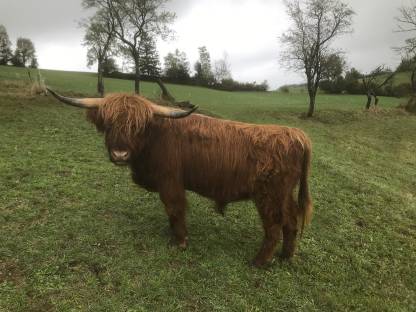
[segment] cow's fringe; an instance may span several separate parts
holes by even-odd
[[[104,102],[98,109],[93,109],[88,112],[88,118],[95,123],[98,129],[102,131],[106,131],[111,127],[113,136],[122,137],[128,142],[133,144],[139,134],[143,132],[153,116],[153,112],[151,108],[152,103],[142,96],[126,94],[111,94],[105,97]]]

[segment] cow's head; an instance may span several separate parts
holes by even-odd
[[[105,141],[111,161],[118,165],[128,164],[134,153],[140,152],[145,140],[143,136],[147,127],[153,118],[183,118],[189,115],[198,108],[196,107],[188,111],[169,108],[155,104],[141,96],[125,94],[115,94],[107,96],[104,98],[93,98],[75,99],[62,96],[49,89],[48,90],[51,94],[59,100],[64,103],[74,106],[88,109],[87,116],[88,120],[95,124],[96,128],[105,135]]]

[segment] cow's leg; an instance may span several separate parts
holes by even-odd
[[[260,200],[256,200],[256,205],[258,209],[262,222],[264,230],[264,237],[262,245],[258,253],[253,261],[253,265],[259,267],[264,266],[270,263],[273,259],[277,244],[280,239],[282,230],[281,223],[282,222],[280,209],[284,203],[283,202],[279,202],[274,195],[273,198],[269,198]]]
[[[226,203],[222,201],[216,201],[216,205],[215,208],[217,212],[223,216],[225,215],[225,210],[227,203]]]
[[[253,261],[253,265],[257,267],[261,267],[271,263],[273,259],[277,244],[280,239],[281,225],[276,222],[263,222],[263,225],[265,234],[261,248]]]
[[[173,233],[174,242],[182,249],[185,249],[187,246],[187,231],[185,218],[186,210],[187,202],[186,204],[185,190],[182,188],[177,186],[173,188],[171,184],[170,187],[165,187],[160,189],[159,193],[161,199],[164,204],[166,212],[168,216],[171,229]]]
[[[284,225],[283,226],[283,244],[281,257],[284,259],[290,259],[294,254],[296,246],[296,239],[298,228],[297,221],[298,223],[298,217],[297,213],[298,209],[297,203],[290,197],[289,203],[288,212],[286,216]]]

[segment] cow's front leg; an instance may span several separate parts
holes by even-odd
[[[185,192],[184,188],[174,187],[171,185],[162,188],[158,191],[161,199],[164,204],[166,212],[168,216],[170,225],[173,235],[173,242],[178,245],[182,249],[186,249],[188,237],[187,236],[186,220],[185,219],[187,202],[186,201]]]

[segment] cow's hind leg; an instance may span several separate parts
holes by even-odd
[[[296,246],[296,238],[298,230],[298,217],[297,213],[298,209],[297,203],[296,203],[291,196],[289,200],[288,208],[285,220],[283,227],[283,242],[281,258],[286,259],[290,259],[294,254]]]
[[[282,228],[281,223],[281,218],[280,207],[283,203],[278,201],[278,199],[274,196],[270,198],[264,198],[256,201],[256,205],[258,209],[262,222],[264,230],[264,237],[262,245],[258,253],[253,261],[253,265],[260,267],[270,264],[273,259],[277,244],[280,239],[281,235]]]
[[[166,212],[168,216],[171,229],[173,233],[173,242],[177,244],[181,249],[185,249],[187,246],[187,239],[188,241],[185,216],[187,203],[186,202],[185,192],[183,188],[178,187],[178,186],[173,189],[171,185],[171,187],[161,188],[159,192],[161,200],[164,204]]]

